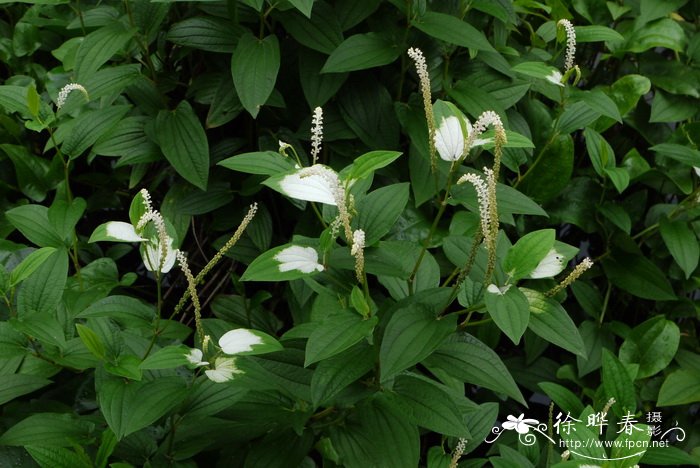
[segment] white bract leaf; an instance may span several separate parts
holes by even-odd
[[[280,263],[279,268],[279,272],[285,272],[293,270],[297,270],[306,273],[311,273],[314,271],[324,271],[324,266],[318,263],[318,252],[312,247],[291,246],[284,249],[275,255],[274,259]]]
[[[499,288],[496,284],[491,284],[487,287],[487,291],[493,294],[503,295],[510,289],[511,285],[506,285],[502,287]]]
[[[561,82],[562,78],[562,73],[556,70],[549,75],[544,78],[552,83],[562,87],[566,86]]]
[[[241,328],[226,332],[220,339],[218,343],[224,353],[229,355],[233,355],[254,350],[252,346],[264,344],[262,338],[246,329]]]
[[[139,242],[147,240],[137,234],[133,225],[129,223],[117,221],[112,221],[105,224],[105,233],[107,236],[116,240],[128,242]]]
[[[200,349],[194,348],[185,356],[190,363],[195,366],[200,366],[207,365],[210,363],[202,360],[203,356],[203,352]]]
[[[215,359],[215,365],[213,369],[206,370],[205,373],[209,379],[217,383],[222,383],[233,379],[234,374],[242,373],[242,371],[237,368],[235,364],[235,358],[228,358],[220,357]]]
[[[451,116],[441,119],[440,124],[435,133],[435,147],[441,158],[446,161],[456,161],[461,157],[464,151],[464,146],[467,135],[464,134],[462,126],[457,116]],[[468,121],[466,122],[468,131],[472,129]]]
[[[697,167],[695,166],[693,167],[695,172],[698,177],[700,177],[700,167]]]
[[[161,250],[157,236],[142,247],[142,258],[148,271],[153,271],[159,267],[161,258]],[[176,250],[173,246],[173,239],[168,236],[167,251],[166,256],[161,269],[161,273],[166,273],[170,271],[175,264],[176,260]]]
[[[328,179],[318,174],[306,176],[302,178],[297,172],[286,176],[279,182],[280,187],[284,194],[292,198],[302,200],[322,203],[330,205],[336,206],[333,189]]]
[[[552,248],[540,262],[534,270],[530,273],[529,277],[533,279],[553,277],[565,269],[564,256],[553,248]]]

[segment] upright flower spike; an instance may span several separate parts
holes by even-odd
[[[545,295],[550,297],[555,295],[562,290],[568,287],[586,271],[593,266],[593,261],[587,257],[582,260],[566,278],[558,285],[550,290]]]
[[[457,182],[457,184],[461,184],[467,182],[471,183],[475,188],[477,196],[483,238],[488,238],[490,231],[490,207],[488,188],[487,184],[481,176],[473,173],[469,173],[462,176]]]
[[[576,49],[576,36],[575,29],[573,25],[568,19],[562,19],[557,22],[557,26],[562,26],[565,30],[567,38],[566,52],[565,59],[565,66],[564,71],[566,72],[574,67],[574,61]]]
[[[320,153],[323,137],[323,115],[321,107],[315,107],[312,120],[311,137],[311,143],[312,149],[311,148],[312,164],[316,164]]]
[[[57,109],[61,109],[65,103],[69,94],[73,91],[77,90],[81,91],[87,100],[89,100],[89,95],[86,89],[81,85],[77,83],[69,83],[60,90],[56,101],[56,105]]]
[[[452,455],[450,464],[448,468],[457,468],[458,466],[459,460],[462,456],[466,448],[467,439],[463,438],[460,438],[456,447]]]
[[[356,277],[359,283],[364,283],[364,259],[365,237],[365,232],[360,229],[353,231],[351,254],[356,258],[355,267]]]
[[[428,133],[429,149],[431,164],[431,169],[434,171],[437,165],[436,157],[435,138],[436,129],[435,128],[432,103],[430,79],[425,58],[421,50],[417,48],[409,48],[408,53],[409,57],[414,61],[417,73],[419,78],[426,120],[428,127]]]

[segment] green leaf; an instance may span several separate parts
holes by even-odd
[[[461,413],[454,398],[443,386],[432,380],[417,374],[406,373],[396,377],[393,387],[393,400],[404,410],[410,420],[415,424],[440,434],[456,437],[471,438],[469,431],[462,418]]]
[[[79,454],[72,450],[61,447],[46,447],[33,445],[35,446],[25,446],[24,448],[39,465],[43,467],[60,468],[92,468],[93,466],[84,451]]]
[[[589,91],[585,91],[578,95],[579,99],[588,105],[593,110],[604,116],[611,118],[618,122],[622,123],[622,117],[616,104],[601,88]]]
[[[604,172],[610,179],[618,192],[621,193],[629,186],[630,176],[628,172],[625,168],[617,167],[604,167]]]
[[[366,319],[355,313],[347,310],[342,312],[328,315],[311,334],[307,342],[304,366],[306,367],[313,363],[332,357],[351,347],[371,334],[378,321],[377,316]]]
[[[525,195],[512,187],[499,183],[497,186],[497,201],[499,217],[506,215],[519,214],[526,214],[540,216],[548,216],[547,212],[543,210],[541,206]],[[452,196],[448,203],[461,203],[471,211],[478,213],[478,204],[476,192],[470,184],[461,184],[452,188]]]
[[[537,291],[523,288],[522,290],[529,304],[530,316],[530,320],[528,326],[533,332],[547,341],[582,357],[587,357],[586,348],[575,324],[561,305],[554,300]]]
[[[315,0],[289,0],[290,3],[298,10],[308,18],[311,18],[312,9]]]
[[[27,88],[27,107],[30,113],[35,117],[39,116],[40,106],[40,98],[35,86],[33,84]]]
[[[634,415],[637,407],[634,386],[630,377],[624,365],[605,347],[602,351],[602,382],[605,392],[606,398],[615,398],[615,403],[613,407],[615,414],[619,416],[625,414],[629,411]]]
[[[597,121],[601,116],[601,114],[592,108],[585,102],[580,101],[567,106],[557,123],[557,128],[560,133],[566,134],[583,128]]]
[[[286,281],[301,278],[312,275],[324,270],[324,267],[318,263],[318,254],[313,247],[303,247],[290,244],[286,244],[274,248],[258,256],[248,267],[241,277],[241,281]],[[290,252],[294,253],[294,259],[286,259]],[[303,253],[300,258],[299,255],[303,248]],[[280,258],[275,258],[280,254]]]
[[[76,120],[69,135],[65,138],[61,147],[62,151],[72,159],[75,159],[118,124],[130,109],[130,107],[125,105],[117,106],[111,106],[106,109],[97,109],[81,114]]]
[[[103,381],[97,390],[101,412],[119,441],[126,436],[152,424],[171,410],[181,404],[188,391],[180,377],[162,377],[157,380],[151,381],[126,381],[122,379],[110,379]]]
[[[139,367],[143,370],[164,369],[169,369],[187,365],[190,363],[187,358],[187,354],[192,350],[184,345],[170,345],[162,348],[150,355],[140,363]]]
[[[231,59],[231,72],[236,91],[244,108],[256,119],[262,105],[268,100],[274,88],[280,65],[280,53],[278,41],[276,35],[270,35],[261,40],[257,39],[251,34],[244,34],[240,39]]]
[[[133,29],[129,29],[120,21],[114,21],[109,24],[87,35],[80,45],[76,53],[76,65],[75,69],[76,75],[79,81],[84,80],[94,73],[114,55],[125,47],[136,31]]]
[[[319,362],[313,374],[311,385],[311,390],[314,407],[318,407],[322,404],[328,402],[345,388],[370,371],[374,366],[374,350],[366,342],[362,341],[356,345],[337,355]]]
[[[28,277],[42,265],[56,250],[54,247],[43,247],[43,248],[36,250],[29,255],[18,265],[13,269],[10,275],[9,284],[10,288],[14,287]]]
[[[675,160],[690,166],[700,166],[700,151],[689,147],[685,145],[670,143],[663,143],[648,148],[651,150],[662,156],[668,157]]]
[[[528,276],[538,265],[545,257],[549,251],[553,248],[555,240],[555,229],[544,229],[531,232],[520,238],[508,251],[502,265],[503,271],[514,281]]]
[[[209,147],[206,134],[199,120],[188,102],[183,99],[174,111],[163,110],[159,112],[155,122],[155,127],[159,144],[163,153],[180,176],[197,187],[203,190],[207,188],[209,165]]]
[[[660,389],[657,404],[659,406],[670,406],[692,404],[700,401],[700,375],[695,371],[682,369],[674,372],[667,376]]]
[[[586,142],[586,147],[593,166],[597,174],[604,177],[606,167],[607,168],[615,167],[615,156],[612,148],[605,138],[602,137],[599,133],[592,129],[587,127],[584,131],[584,135]]]
[[[245,153],[227,158],[216,164],[232,170],[251,174],[266,175],[270,176],[294,170],[294,164],[291,159],[273,151],[265,151],[259,152]]]
[[[488,312],[491,317],[500,330],[504,332],[515,344],[519,343],[521,338],[527,327],[530,313],[528,305],[527,299],[519,289],[513,285],[508,285],[501,289],[492,284],[487,289],[484,295],[484,301]]]
[[[661,316],[656,316],[635,327],[625,340],[619,350],[620,361],[626,364],[640,364],[636,379],[640,379],[650,377],[667,368],[676,354],[680,340],[680,331],[677,325]]]
[[[11,161],[14,166],[18,185],[23,194],[35,201],[39,202],[43,201],[52,185],[51,177],[49,175],[49,163],[44,159],[33,154],[24,146],[5,144],[0,144],[0,150],[4,152]]]
[[[364,34],[356,34],[344,40],[331,54],[322,68],[321,73],[341,73],[377,67],[394,62],[400,54],[399,48],[392,42],[388,36],[380,33],[371,32]]]
[[[31,319],[37,326],[45,319],[54,317],[58,306],[61,301],[67,280],[68,268],[68,253],[64,250],[57,250],[50,255],[35,272],[22,283],[19,289],[17,299],[17,310],[19,318],[24,319],[36,314],[40,314],[44,317]]]
[[[70,204],[63,200],[55,200],[48,211],[48,218],[51,224],[54,228],[67,244],[71,243],[75,227],[82,217],[87,206],[86,201],[82,198],[78,197],[73,199]]]
[[[636,296],[646,299],[664,301],[676,300],[676,296],[666,276],[650,261],[639,255],[622,254],[616,257],[606,259],[602,262],[605,273],[614,285]]]
[[[64,247],[63,241],[60,235],[50,224],[48,216],[48,208],[38,205],[23,205],[6,211],[5,215],[10,223],[24,235],[31,242],[41,247]]]
[[[543,149],[538,159],[528,169],[520,181],[520,189],[525,193],[536,200],[544,202],[552,199],[568,186],[573,171],[574,161],[574,145],[572,135],[558,135],[552,142]]]
[[[651,105],[651,114],[649,118],[649,123],[663,123],[683,121],[692,117],[697,113],[698,109],[697,101],[687,97],[679,96],[669,95],[657,90]]]
[[[365,234],[365,245],[370,246],[374,244],[389,232],[403,211],[408,201],[409,195],[409,183],[400,183],[382,187],[368,194],[357,206],[358,215],[355,219],[358,227],[364,230]]]
[[[528,76],[546,80],[548,83],[559,86],[565,86],[560,80],[562,79],[561,72],[553,66],[547,65],[541,62],[522,62],[512,67],[512,71]]]
[[[700,247],[696,235],[686,222],[680,221],[669,221],[664,218],[659,223],[661,236],[674,259],[684,272],[687,280],[697,268],[700,258]]]
[[[233,52],[237,42],[245,29],[224,19],[210,16],[197,17],[189,18],[172,25],[167,35],[167,39],[172,42],[181,46],[189,47],[214,52],[229,53]]]
[[[401,152],[389,151],[371,151],[356,158],[348,170],[346,179],[363,179],[374,173],[377,170],[389,165],[401,155]]]
[[[111,295],[93,303],[77,315],[78,318],[108,317],[126,323],[134,324],[135,321],[147,324],[155,317],[155,308],[142,302],[141,300],[127,296],[117,295]]]
[[[494,50],[493,46],[489,43],[485,35],[470,24],[454,16],[442,13],[434,12],[426,12],[412,21],[413,26],[432,37],[459,46],[479,50],[490,51]]]
[[[498,393],[502,393],[525,405],[524,398],[512,376],[496,352],[478,339],[466,333],[461,333],[451,336],[440,345],[436,351],[423,362],[429,369],[436,368],[464,382],[490,389]]]
[[[23,86],[3,85],[0,88],[0,107],[4,109],[6,113],[18,113],[29,116],[30,115],[26,100],[27,92],[27,88]]]
[[[326,57],[321,54],[305,50],[299,50],[299,77],[303,93],[310,108],[313,109],[319,106],[324,106],[331,98],[335,96],[346,81],[348,77],[348,73],[343,73],[321,74],[320,72],[326,59]],[[336,48],[332,47],[331,51]]]
[[[682,52],[685,48],[687,39],[682,27],[675,21],[669,18],[663,18],[637,29],[629,36],[623,45],[623,49],[628,52],[639,53],[654,48],[660,47],[673,50],[677,52]]]
[[[580,398],[567,388],[552,382],[541,382],[538,385],[545,393],[561,410],[569,413],[573,416],[579,415],[583,412],[584,407],[580,400]]]
[[[600,213],[623,231],[629,235],[631,230],[632,222],[629,213],[621,206],[608,202],[598,208]]]
[[[444,317],[437,317],[435,311],[420,302],[413,302],[417,296],[411,296],[405,300],[399,302],[392,309],[392,314],[386,327],[382,341],[379,356],[381,372],[381,381],[385,381],[391,377],[426,358],[439,346],[443,340],[455,330],[456,324],[456,315],[452,314]],[[440,295],[435,295],[432,304],[439,308],[440,296],[444,296],[440,290],[429,290],[421,292],[427,295],[431,292],[440,291]]]
[[[239,385],[223,385],[212,381],[208,378],[204,376],[200,376],[195,383],[190,391],[190,395],[182,412],[187,419],[191,418],[195,421],[199,421],[204,417],[216,414],[232,406],[248,393],[249,389]]]
[[[87,349],[96,357],[101,360],[105,360],[106,349],[104,344],[97,333],[86,326],[81,324],[76,324],[76,328],[81,340]]]
[[[29,445],[47,447],[69,447],[73,445],[88,442],[89,432],[94,429],[94,424],[76,418],[69,414],[49,413],[37,413],[26,418],[8,429],[0,438],[0,445],[21,446]]]
[[[327,55],[332,53],[343,40],[343,36],[338,15],[336,11],[340,5],[332,6],[325,2],[321,1],[316,1],[313,9],[313,14],[310,18],[306,18],[296,11],[292,10],[279,16],[286,31],[298,42],[304,46]]]
[[[583,26],[575,26],[576,38],[576,42],[581,43],[609,41],[619,41],[624,40],[624,37],[615,30],[605,26],[595,25],[587,25]]]
[[[104,369],[109,373],[116,376],[121,377],[135,381],[139,381],[142,379],[143,373],[140,367],[141,359],[135,355],[129,354],[121,354],[116,361],[108,361],[103,363]]]
[[[33,375],[25,374],[11,374],[7,375],[3,375],[0,381],[0,404],[4,404],[9,402],[18,397],[35,391],[52,383],[50,380]]]
[[[625,466],[634,466],[643,456],[649,446],[652,434],[649,426],[644,424],[634,424],[630,432],[623,430],[614,442],[610,451],[610,457],[614,460],[624,459]]]
[[[333,446],[337,452],[344,467],[349,468],[366,468],[372,466],[387,468],[401,468],[418,466],[420,441],[418,431],[415,425],[411,423],[399,412],[378,398],[372,401],[360,404],[346,421],[344,425],[332,426],[330,430],[330,435]],[[386,449],[391,446],[391,450]]]

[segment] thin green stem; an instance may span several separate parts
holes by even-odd
[[[599,326],[602,326],[603,320],[605,316],[608,306],[611,294],[612,289],[612,285],[609,281],[608,283],[608,287],[605,294],[602,307],[601,313],[599,319]]]

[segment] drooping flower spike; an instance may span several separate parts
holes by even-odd
[[[69,95],[72,91],[77,90],[81,91],[87,100],[89,100],[89,95],[86,89],[81,85],[77,83],[69,83],[62,88],[59,92],[56,102],[57,109],[61,109],[65,103]]]
[[[429,151],[431,163],[431,169],[435,171],[437,163],[436,158],[435,135],[436,131],[433,114],[431,87],[427,66],[425,58],[421,50],[417,48],[411,48],[407,51],[409,56],[414,62],[419,79],[426,120],[428,127],[428,131]]]

